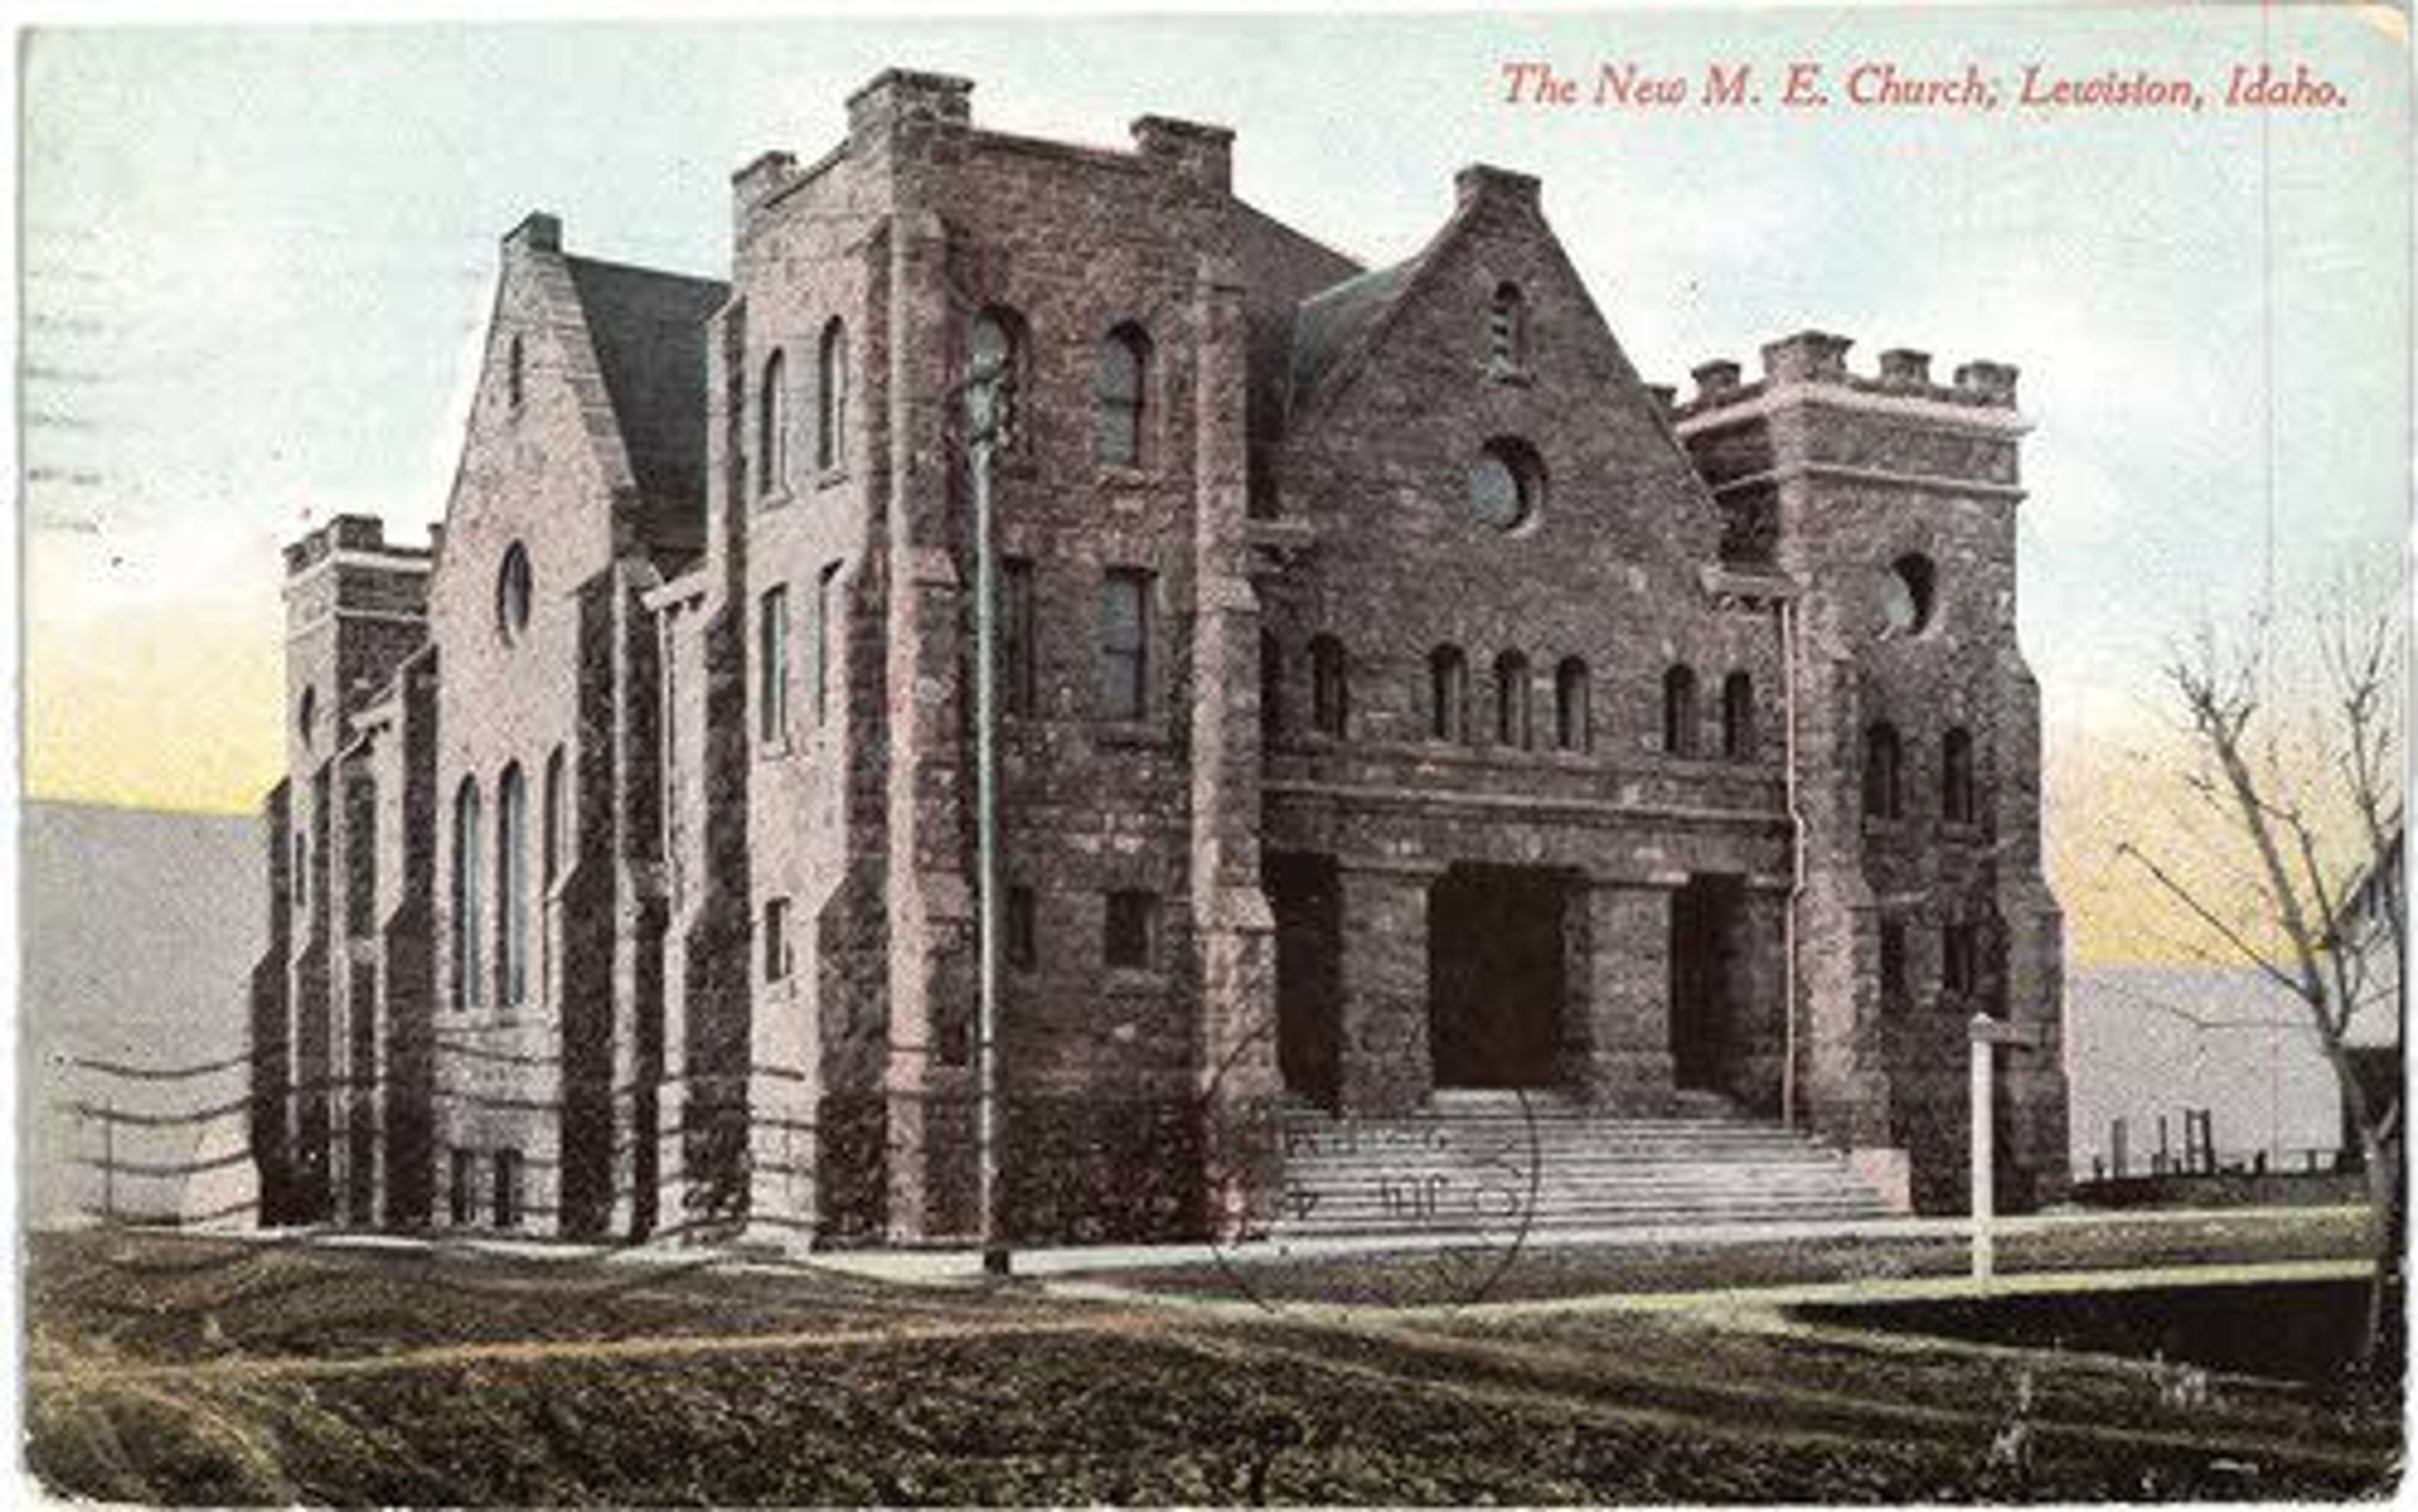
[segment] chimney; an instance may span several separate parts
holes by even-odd
[[[1727,359],[1714,359],[1698,364],[1691,372],[1696,386],[1695,402],[1701,403],[1736,389],[1739,384],[1741,370],[1737,362]]]
[[[1887,386],[1901,388],[1923,388],[1929,385],[1930,354],[1905,348],[1892,348],[1880,354],[1880,377]]]
[[[558,254],[561,252],[561,222],[555,215],[542,211],[531,211],[501,239],[507,255],[524,252]]]
[[[1536,213],[1540,205],[1540,180],[1536,176],[1487,164],[1470,164],[1459,170],[1455,176],[1458,206],[1465,210],[1477,202],[1493,202]]]
[[[2014,405],[2018,369],[2012,365],[1978,359],[1956,368],[1953,386],[1960,391],[1974,395],[1985,403],[2011,407]]]
[[[1163,162],[1208,190],[1223,195],[1232,192],[1232,145],[1234,134],[1231,130],[1155,115],[1143,115],[1131,123],[1130,130],[1138,150],[1144,158]]]
[[[1848,338],[1811,330],[1799,332],[1763,345],[1762,355],[1767,379],[1775,385],[1793,382],[1842,382],[1847,376],[1844,356],[1854,342]]]
[[[970,96],[973,86],[972,81],[957,77],[893,68],[885,69],[848,98],[849,128],[851,142],[884,133],[907,123],[919,120],[963,125],[971,120]]]

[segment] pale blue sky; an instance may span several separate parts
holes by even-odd
[[[2319,583],[2349,558],[2396,559],[2408,477],[2409,254],[2405,55],[2397,27],[2343,8],[2228,9],[1666,12],[1512,18],[1033,20],[906,23],[803,19],[747,25],[42,32],[27,47],[23,97],[29,768],[37,790],[87,787],[104,687],[274,762],[278,543],[332,512],[375,512],[412,537],[443,508],[467,368],[486,312],[497,237],[532,206],[560,213],[576,252],[704,273],[726,269],[728,172],[768,146],[817,155],[840,134],[845,94],[892,62],[971,75],[977,120],[1011,130],[1122,145],[1129,118],[1153,111],[1235,126],[1238,189],[1259,206],[1369,261],[1411,252],[1447,213],[1453,168],[1481,159],[1540,174],[1547,211],[1639,367],[1660,380],[1807,325],[1856,337],[1855,365],[1897,344],[1933,351],[1939,373],[1978,355],[2021,365],[2031,499],[2022,507],[2024,628],[2058,733],[2120,726],[2151,687],[2157,654],[2196,613],[2249,603],[2262,580],[2270,435],[2282,580]],[[1620,58],[1700,78],[1707,63],[1866,62],[1952,72],[1969,59],[2012,84],[2026,62],[2082,75],[2141,67],[2222,90],[2229,66],[2259,57],[2307,61],[2349,94],[2347,109],[2268,115],[2245,112],[2028,114],[1526,111],[1500,103],[1500,65],[1537,58],[1581,76]],[[249,755],[195,799],[174,777],[114,779],[131,801],[248,802]],[[129,621],[162,626],[132,666],[120,645]]]

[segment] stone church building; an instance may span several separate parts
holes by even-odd
[[[1266,1176],[1219,1153],[1271,1108],[1377,1118],[1502,1088],[1586,1117],[1717,1104],[1829,1144],[1903,1207],[1963,1200],[1968,1021],[1979,1011],[2030,1025],[2042,1042],[2002,1072],[2000,1189],[2039,1200],[2065,1178],[2059,916],[2041,872],[2038,693],[2014,640],[2019,418],[2012,368],[1973,360],[1944,380],[1906,349],[1853,372],[1844,338],[1804,332],[1766,345],[1759,375],[1709,361],[1684,400],[1641,381],[1545,220],[1535,178],[1473,166],[1424,250],[1371,270],[1234,197],[1228,130],[1144,116],[1123,151],[1007,135],[973,125],[965,81],[893,69],[850,97],[847,138],[811,163],[771,152],[735,175],[728,283],[579,256],[543,213],[505,236],[483,366],[444,522],[424,547],[343,516],[286,548],[290,774],[267,799],[271,944],[253,981],[253,1131],[268,1220],[636,1236],[749,1231],[826,1243],[943,1241],[973,1231],[977,952],[968,372],[1004,362],[1015,421],[995,466],[1002,824],[1001,1123],[1008,1222],[1020,1238],[1199,1234]]]

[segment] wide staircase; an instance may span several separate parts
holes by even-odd
[[[1282,1113],[1283,1174],[1272,1236],[1279,1239],[1429,1234],[1445,1235],[1875,1219],[1896,1215],[1882,1195],[1852,1171],[1842,1153],[1817,1139],[1746,1115],[1711,1094],[1682,1093],[1674,1111],[1651,1116],[1606,1115],[1543,1093],[1444,1092],[1428,1108],[1400,1117],[1339,1117],[1309,1106],[1291,1105]]]

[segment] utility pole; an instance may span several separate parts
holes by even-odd
[[[992,476],[996,451],[1011,420],[1010,374],[1002,352],[977,352],[968,392],[969,458],[974,511],[976,616],[975,682],[979,988],[976,1036],[978,1191],[984,1270],[1001,1277],[1011,1273],[1012,1260],[1004,1229],[1000,1139],[1000,938],[1002,914],[1000,876],[997,652],[997,568],[993,527]]]

